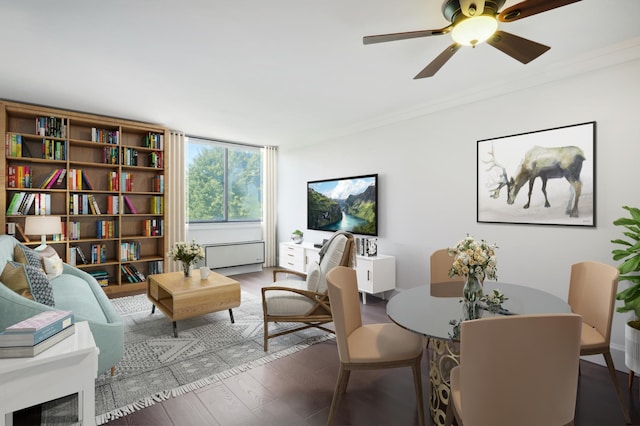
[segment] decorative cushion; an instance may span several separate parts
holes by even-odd
[[[14,266],[16,262],[9,261],[5,264],[5,268],[0,276],[0,280],[9,288],[18,294],[29,299],[33,300],[30,290],[29,284],[26,276],[23,272],[22,264],[18,267]]]
[[[21,244],[17,244],[14,248],[14,254],[13,256],[15,261],[26,265],[30,265],[35,268],[42,269],[42,262],[41,258],[36,251],[25,246]]]
[[[12,288],[16,287],[24,289],[24,283],[26,282],[32,297],[37,302],[54,307],[55,305],[51,284],[43,271],[39,268],[12,261],[8,261],[2,274],[2,281],[8,286]]]
[[[44,266],[44,270],[48,279],[50,280],[55,278],[63,273],[63,264],[62,260],[57,253],[55,255],[48,257],[43,257],[42,260]]]
[[[309,267],[307,274],[307,290],[311,291],[316,292],[321,278],[321,273],[320,266],[317,262],[313,262]]]
[[[270,315],[297,316],[308,315],[316,304],[314,301],[302,295],[290,291],[282,290],[272,290],[265,293],[267,312]],[[306,282],[299,280],[282,280],[277,282],[277,286],[288,287],[293,289],[306,290]]]

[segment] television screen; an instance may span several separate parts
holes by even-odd
[[[346,231],[356,234],[378,236],[377,184],[378,174],[367,175],[326,180],[310,181],[307,185],[307,229],[329,231]]]

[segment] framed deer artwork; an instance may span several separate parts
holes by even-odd
[[[580,226],[595,227],[595,157],[596,121],[482,140],[477,142],[477,222]]]

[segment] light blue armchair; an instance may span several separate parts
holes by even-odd
[[[124,325],[121,318],[98,283],[91,275],[68,264],[63,264],[63,274],[51,280],[51,284],[55,303],[55,308],[28,299],[18,294],[0,282],[0,330],[4,330],[8,326],[44,311],[56,309],[73,311],[76,322],[83,321],[88,321],[91,330],[95,341],[100,351],[98,361],[98,374],[113,368],[122,357],[124,350]],[[14,246],[20,243],[14,238],[7,235],[0,235],[0,273],[4,269],[6,262],[13,259]]]

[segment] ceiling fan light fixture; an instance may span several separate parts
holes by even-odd
[[[498,22],[494,16],[486,15],[482,15],[480,16],[467,18],[455,23],[455,25],[451,33],[453,39],[456,43],[467,46],[474,46],[485,41],[494,34],[498,27]]]

